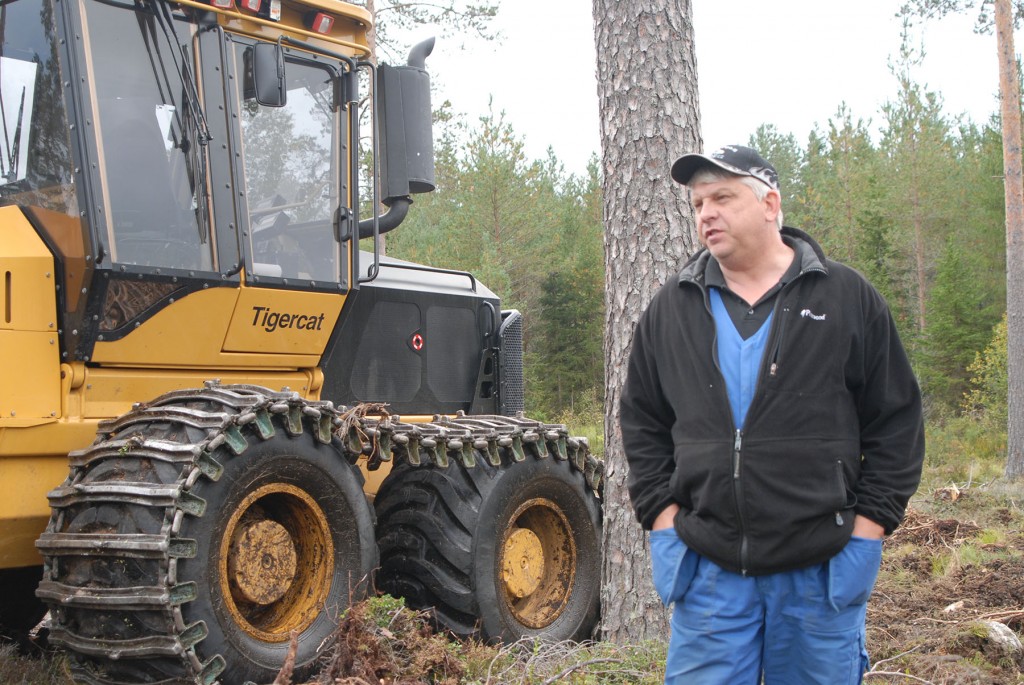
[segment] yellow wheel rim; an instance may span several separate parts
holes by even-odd
[[[576,548],[569,523],[560,507],[543,497],[526,501],[518,507],[503,535],[498,562],[502,598],[507,608],[520,623],[532,629],[541,629],[554,622],[567,605],[574,582],[576,563]]]
[[[320,507],[309,494],[289,484],[273,483],[261,487],[248,495],[231,514],[221,540],[218,569],[219,583],[225,606],[234,621],[250,636],[264,642],[283,642],[288,640],[291,631],[303,632],[324,609],[333,574],[334,548],[327,519]]]

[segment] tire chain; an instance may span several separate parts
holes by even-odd
[[[79,654],[112,660],[163,656],[180,658],[190,680],[180,681],[214,685],[227,665],[219,654],[202,663],[194,648],[208,635],[204,621],[186,625],[180,608],[197,596],[195,582],[177,582],[177,559],[194,557],[198,551],[196,541],[178,536],[185,516],[203,516],[206,502],[189,491],[200,478],[218,481],[224,468],[212,455],[223,446],[236,457],[249,446],[242,428],[251,424],[258,437],[265,440],[274,435],[275,416],[291,436],[302,434],[306,423],[319,443],[329,444],[336,438],[345,457],[352,465],[365,456],[368,470],[377,470],[383,462],[399,459],[415,466],[431,464],[445,469],[454,458],[470,469],[477,464],[477,454],[495,466],[501,465],[502,456],[519,463],[528,457],[567,460],[584,475],[589,488],[600,498],[603,487],[603,462],[591,455],[586,439],[570,437],[564,425],[543,423],[518,416],[478,415],[434,416],[431,422],[404,423],[381,404],[361,404],[354,408],[336,407],[329,401],[310,401],[287,389],[277,392],[254,385],[222,385],[217,381],[207,381],[202,389],[172,391],[146,403],[135,404],[126,415],[99,423],[95,443],[69,455],[71,470],[65,483],[48,494],[52,511],[50,524],[35,544],[44,558],[44,575],[36,595],[50,605],[53,618],[49,640]],[[152,586],[117,588],[74,586],[59,582],[58,559],[69,556],[98,556],[158,560],[163,576]],[[75,634],[55,620],[63,609],[115,608],[127,611],[163,611],[174,625],[176,633],[118,640]],[[166,509],[165,523],[159,535],[62,533],[68,508],[95,502],[118,502]],[[123,458],[127,453],[184,466],[181,477],[173,484],[129,482],[92,484],[80,482],[91,466],[106,459]],[[184,424],[205,432],[205,438],[187,443],[147,438],[136,433],[114,439],[135,425],[167,422]],[[78,681],[100,685],[130,685],[125,681],[113,680],[76,668]],[[223,411],[189,408],[194,403],[223,406]]]

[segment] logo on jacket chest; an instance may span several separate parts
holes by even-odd
[[[807,318],[816,321],[825,321],[828,315],[824,313],[814,313],[810,308],[805,308],[800,311],[800,316],[803,318]]]

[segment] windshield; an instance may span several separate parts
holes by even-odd
[[[318,282],[338,282],[340,278],[340,249],[334,234],[334,219],[339,206],[339,112],[335,102],[335,75],[331,68],[305,60],[287,59],[287,101],[284,107],[266,107],[257,103],[253,94],[241,84],[239,93],[242,146],[249,216],[253,275]],[[252,54],[249,46],[237,45],[236,58],[244,70]]]
[[[69,132],[62,95],[60,66],[58,62],[53,5],[49,2],[41,3],[16,2],[0,4],[0,206],[15,204],[38,207],[78,218],[78,205],[74,190]]]
[[[197,143],[196,107],[189,105],[187,83],[180,72],[182,63],[190,53],[194,27],[177,17],[163,25],[154,14],[140,9],[129,11],[103,3],[91,2],[85,4],[85,39],[93,102],[104,180],[100,207],[105,209],[106,239],[113,262],[185,269],[210,270],[215,261],[207,218],[207,191],[199,181],[201,156],[206,152]]]

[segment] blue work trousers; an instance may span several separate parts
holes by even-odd
[[[666,607],[675,602],[671,623],[671,634],[666,667],[665,685],[778,685],[857,685],[868,667],[865,639],[866,604],[878,575],[883,541],[853,537],[842,551],[827,562],[807,568],[761,576],[744,576],[725,570],[684,545],[672,527],[652,532],[650,537],[654,584]]]

